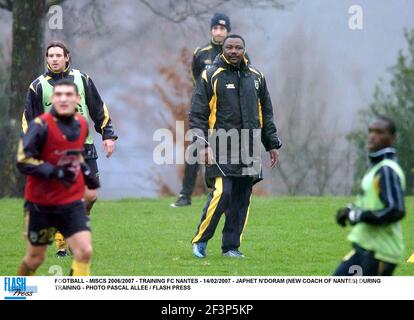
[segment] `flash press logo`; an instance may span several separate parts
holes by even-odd
[[[37,293],[37,286],[27,286],[27,277],[4,277],[4,284],[5,300],[25,300],[29,297],[33,296],[34,293]]]

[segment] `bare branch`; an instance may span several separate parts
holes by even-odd
[[[101,36],[110,32],[106,25],[102,22],[103,8],[105,6],[105,2],[96,0],[78,1],[71,1],[59,0],[63,5],[65,12],[70,14],[71,18],[65,22],[66,27],[62,30],[53,32],[54,37],[58,36],[67,39],[72,39],[78,36],[86,34],[88,37]]]
[[[139,0],[144,5],[154,14],[174,23],[180,23],[191,17],[196,18],[209,13],[213,10],[226,4],[233,3],[239,7],[259,8],[263,9],[264,8],[285,9],[295,2],[288,0],[233,0],[220,0],[205,2],[207,1],[195,0],[181,0],[169,1],[168,5],[156,7],[147,0]]]
[[[212,10],[221,6],[226,3],[232,0],[222,0],[212,5],[208,6],[201,4],[197,1],[192,2],[188,0],[184,1],[176,1],[178,4],[173,4],[173,2],[170,2],[169,7],[171,7],[166,10],[170,13],[166,13],[152,5],[146,0],[140,0],[140,2],[148,8],[152,13],[161,17],[171,22],[176,23],[180,23],[184,21],[190,17],[198,17],[208,13]],[[185,9],[180,9],[179,6],[181,2]]]
[[[236,1],[233,1],[236,6],[247,8],[245,7],[260,9],[272,8],[273,9],[283,10],[287,9],[295,4],[295,0],[240,0]]]

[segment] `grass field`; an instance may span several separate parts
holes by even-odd
[[[180,209],[169,208],[172,198],[123,200],[117,201],[99,201],[94,208],[92,216],[94,255],[92,265],[93,275],[256,275],[329,275],[335,268],[342,257],[351,249],[345,238],[350,228],[342,229],[334,223],[334,212],[352,199],[343,197],[307,197],[253,198],[250,217],[241,250],[246,255],[245,259],[235,260],[221,257],[220,252],[222,220],[215,236],[208,246],[208,258],[203,260],[195,259],[192,255],[190,242],[200,218],[201,211],[206,197],[193,198],[193,206]],[[25,244],[22,238],[22,201],[13,199],[0,200],[0,275],[14,275],[25,250]],[[404,219],[403,227],[408,256],[414,249],[414,218],[411,214],[414,210],[414,198],[407,198],[408,218]],[[56,265],[62,266],[65,275],[69,272],[71,258],[59,259],[54,257],[54,245],[49,249],[47,261],[38,271],[37,275],[48,275],[50,267]],[[397,270],[396,275],[414,275],[414,265],[402,264]]]

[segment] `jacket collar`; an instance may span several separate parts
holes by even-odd
[[[68,76],[70,71],[70,65],[68,64],[64,71],[60,72],[55,72],[51,69],[49,65],[47,65],[47,70],[46,75],[56,80],[64,78]]]
[[[219,42],[214,41],[213,37],[210,42],[210,43],[213,47],[221,49],[219,50],[221,51],[222,49],[222,43],[217,43]]]
[[[214,61],[214,64],[220,67],[224,67],[224,68],[237,71],[248,70],[249,64],[248,59],[244,56],[239,66],[237,66],[232,64],[227,60],[223,54],[221,54],[217,56]]]
[[[385,159],[396,159],[396,149],[393,147],[387,147],[380,150],[373,152],[369,154],[369,158],[372,164],[376,164]]]

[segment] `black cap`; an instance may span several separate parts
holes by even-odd
[[[231,30],[231,24],[230,19],[226,14],[222,13],[215,13],[211,20],[211,25],[210,27],[212,28],[217,25],[219,25],[224,26],[227,30],[229,33]]]

